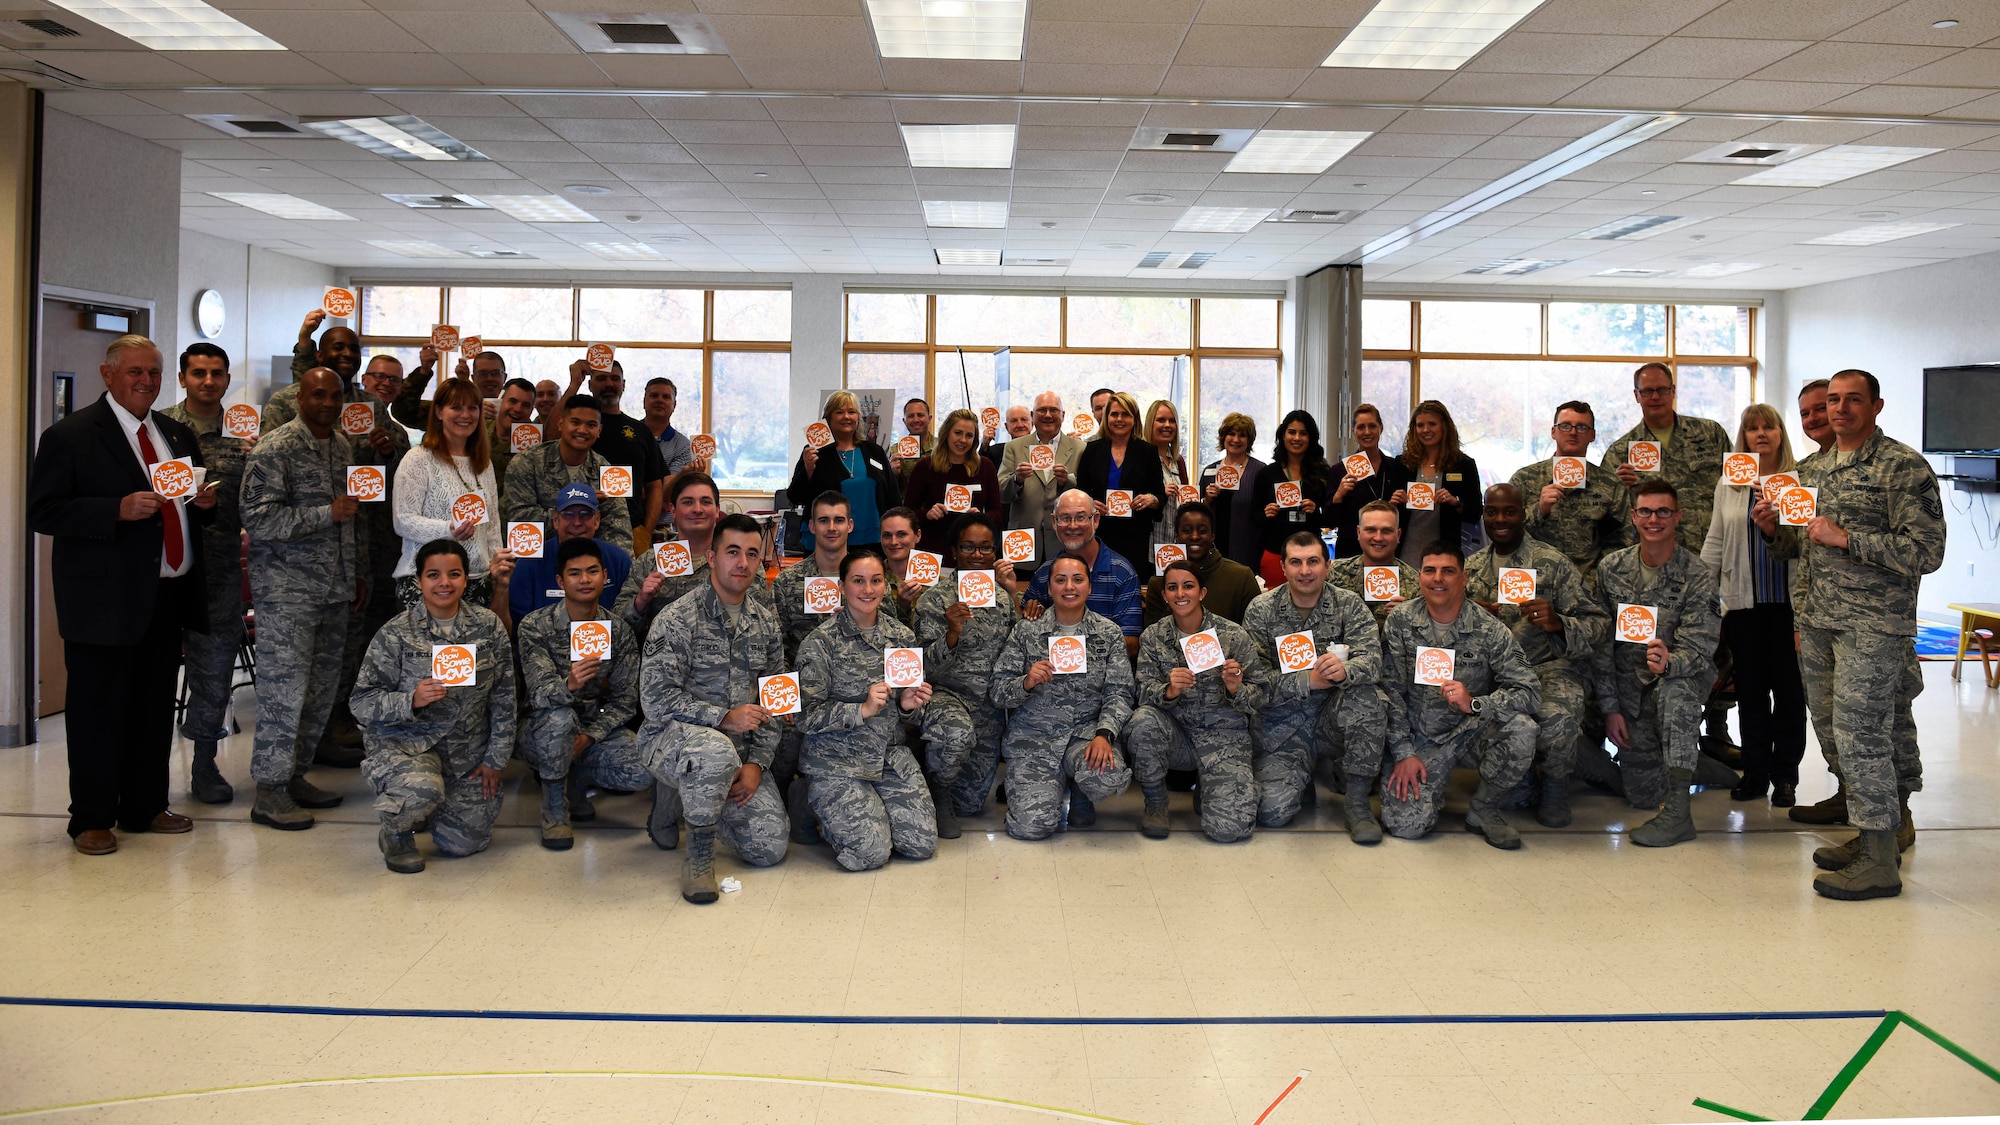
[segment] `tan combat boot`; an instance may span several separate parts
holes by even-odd
[[[1813,885],[1816,892],[1825,897],[1849,901],[1898,896],[1903,887],[1897,869],[1894,831],[1862,829],[1858,838],[1858,853],[1852,862],[1840,870],[1823,872],[1815,877]]]
[[[719,884],[713,868],[715,825],[688,825],[688,847],[684,862],[681,884],[681,894],[684,900],[692,904],[712,904],[720,897]]]

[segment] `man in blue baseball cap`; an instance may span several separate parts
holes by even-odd
[[[599,502],[593,488],[586,484],[570,483],[557,492],[552,521],[557,541],[545,544],[540,558],[519,559],[511,577],[507,598],[511,628],[533,610],[565,600],[556,578],[555,556],[561,543],[574,538],[595,539],[602,550],[606,580],[601,602],[610,609],[631,568],[631,556],[626,550],[598,537],[600,518]]]

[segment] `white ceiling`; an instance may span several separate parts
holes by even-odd
[[[282,53],[145,51],[58,8],[6,10],[0,20],[38,15],[89,29],[70,46],[29,46],[18,28],[1,32],[0,68],[47,63],[92,88],[43,80],[52,107],[182,150],[185,227],[351,268],[653,270],[1285,279],[1329,264],[1614,120],[1578,109],[1696,113],[1675,128],[1369,265],[1371,283],[1782,289],[2000,249],[2000,7],[1988,0],[1551,0],[1458,72],[1319,68],[1369,0],[1032,0],[1022,62],[881,59],[860,0],[224,0],[216,5],[293,49]],[[487,154],[491,162],[398,163],[331,139],[233,139],[186,114],[296,116],[414,114]],[[1376,134],[1321,175],[1229,175],[1226,154],[1128,150],[1140,126],[1369,130]],[[1676,162],[1724,141],[1936,147],[1940,153],[1815,190],[1731,185],[1754,168]],[[544,15],[545,11],[702,12],[730,52],[725,55],[582,54]],[[911,169],[897,123],[1017,123],[1015,166],[1000,170]],[[489,211],[413,211],[382,193],[548,194],[581,183],[610,193],[568,196],[601,224],[529,224]],[[1346,225],[1264,224],[1242,235],[1173,233],[1170,226],[1190,205],[1362,210]],[[286,192],[356,216],[354,223],[279,220],[209,196],[210,191]],[[926,229],[923,199],[1008,201],[1007,230]],[[532,261],[410,260],[367,245],[366,238],[518,250]],[[938,268],[936,247],[986,247],[1069,260],[1063,267]],[[1875,222],[1960,224],[1873,247],[1804,246],[1804,242]],[[1647,213],[1700,219],[1642,241],[1587,241],[1573,235],[1610,220]],[[666,255],[660,262],[614,263],[581,248],[585,242],[648,242]],[[1152,250],[1213,252],[1201,272],[1135,269]],[[1568,264],[1517,277],[1463,273],[1500,258],[1563,258]],[[1664,276],[1629,280],[1597,276],[1607,268],[1663,269]],[[1735,263],[1760,267],[1712,279],[1686,273]],[[633,96],[667,90],[709,91],[711,96]]]

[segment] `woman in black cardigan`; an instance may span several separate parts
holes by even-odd
[[[1373,473],[1358,477],[1347,471],[1346,464],[1331,466],[1333,489],[1328,506],[1331,510],[1331,525],[1338,534],[1335,558],[1359,556],[1358,519],[1360,509],[1369,502],[1387,499],[1410,481],[1410,473],[1400,460],[1386,455],[1379,448],[1383,427],[1380,411],[1374,405],[1364,403],[1354,408],[1351,420],[1354,451],[1369,457]]]
[[[1326,460],[1317,423],[1305,410],[1293,410],[1280,422],[1271,462],[1260,471],[1252,489],[1251,506],[1259,515],[1259,537],[1265,551],[1259,568],[1268,589],[1286,582],[1282,565],[1285,539],[1301,530],[1322,530],[1331,526],[1331,514],[1326,506],[1330,490],[1330,470]],[[1294,507],[1280,506],[1277,501],[1277,485],[1283,481],[1300,485],[1301,503]]]
[[[1108,400],[1103,436],[1087,444],[1080,458],[1075,483],[1095,501],[1099,520],[1098,538],[1132,564],[1142,581],[1155,573],[1150,545],[1153,527],[1161,517],[1165,501],[1165,478],[1158,450],[1138,433],[1139,406],[1130,394],[1118,391]],[[1130,516],[1110,516],[1106,496],[1113,489],[1132,492],[1132,511]]]
[[[1462,534],[1466,529],[1479,529],[1483,511],[1483,487],[1475,460],[1461,452],[1459,434],[1446,406],[1436,400],[1424,400],[1413,410],[1400,460],[1407,473],[1406,484],[1389,498],[1401,508],[1402,539],[1397,555],[1413,566],[1421,567],[1421,552],[1433,542],[1440,541],[1463,547]],[[1409,482],[1431,482],[1436,490],[1434,512],[1418,512],[1406,506]]]
[[[812,551],[814,541],[808,524],[813,500],[828,490],[848,496],[853,524],[850,534],[850,543],[875,544],[880,538],[880,516],[900,503],[900,488],[886,452],[876,443],[859,438],[860,411],[854,394],[842,389],[829,396],[822,417],[833,433],[834,443],[814,451],[809,442],[803,449],[788,487],[788,501],[808,514],[801,542],[783,545],[782,549]]]

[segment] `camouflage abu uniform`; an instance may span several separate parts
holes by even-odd
[[[603,788],[629,791],[648,787],[653,779],[640,763],[636,740],[626,724],[639,712],[639,647],[630,630],[594,602],[592,620],[606,620],[612,631],[611,652],[590,682],[574,693],[566,686],[571,669],[570,616],[566,602],[561,601],[531,611],[517,624],[516,643],[525,702],[517,736],[518,753],[544,783],[560,785],[573,773]],[[592,739],[580,757],[573,753],[574,739],[579,732]]]
[[[865,718],[860,711],[872,685],[883,682],[885,648],[916,646],[916,636],[889,613],[879,611],[874,629],[861,630],[845,607],[812,632],[799,647],[797,666],[803,711],[797,726],[804,737],[799,770],[809,778],[808,801],[839,864],[851,872],[883,867],[892,852],[907,859],[930,859],[937,845],[935,809],[915,759],[903,743],[903,725],[912,717],[901,708],[901,689],[892,689],[880,712]]]
[[[733,618],[711,584],[707,583],[664,609],[646,640],[640,691],[645,718],[639,739],[647,770],[663,785],[677,789],[684,816],[693,827],[717,826],[718,833],[746,864],[768,867],[785,857],[790,822],[771,768],[786,721],[775,717],[748,734],[728,734],[718,728],[731,708],[760,702],[757,679],[784,671],[777,618],[771,607],[748,595]],[[725,799],[739,769],[748,762],[759,766],[763,776],[749,802],[739,805]]]
[[[1405,603],[1422,600],[1417,570],[1399,558],[1393,559],[1391,564],[1369,564],[1359,554],[1334,561],[1330,568],[1326,584],[1339,587],[1364,600],[1364,604],[1373,614],[1379,633],[1385,626],[1386,620],[1395,605],[1387,601],[1367,601],[1364,588],[1365,569],[1372,565],[1395,565],[1399,579],[1399,595]]]
[[[239,503],[246,457],[252,443],[223,434],[221,413],[207,418],[190,413],[183,401],[159,412],[194,431],[208,484],[214,484],[217,499],[211,522],[200,531],[208,604],[208,632],[185,631],[183,636],[187,702],[180,733],[193,741],[216,741],[227,737],[225,722],[237,656],[244,638],[242,582],[242,526]]]
[[[1683,515],[1676,538],[1681,546],[1698,555],[1703,546],[1712,517],[1715,486],[1721,475],[1725,456],[1731,449],[1734,441],[1721,425],[1709,419],[1678,414],[1661,453],[1661,468],[1640,474],[1641,479],[1658,478],[1674,485]],[[1617,468],[1626,462],[1629,445],[1634,441],[1659,440],[1642,420],[1607,449],[1600,466],[1615,477]],[[1635,542],[1635,533],[1628,528],[1624,533],[1626,543]]]
[[[926,746],[927,761],[941,791],[949,792],[957,815],[973,815],[982,811],[993,786],[1007,723],[1004,714],[990,700],[994,665],[1018,616],[1009,592],[995,584],[995,606],[972,610],[955,648],[948,645],[946,613],[957,600],[957,570],[941,567],[938,582],[920,596],[915,607],[914,628],[924,653],[926,677],[933,685],[932,699],[919,711],[919,734]]]
[[[546,442],[515,457],[509,464],[505,479],[503,507],[506,521],[543,523],[547,543],[558,540],[553,522],[556,499],[563,487],[574,482],[597,490],[600,470],[611,463],[602,455],[590,450],[579,464],[572,467],[561,460],[561,442]],[[625,501],[605,502],[599,506],[600,526],[596,537],[631,552],[633,543],[629,510]]]
[[[1421,759],[1427,774],[1413,798],[1397,798],[1385,783],[1381,799],[1381,821],[1387,833],[1405,839],[1419,839],[1434,828],[1444,804],[1452,769],[1468,761],[1476,761],[1481,781],[1475,804],[1484,798],[1496,801],[1516,785],[1534,760],[1536,731],[1533,715],[1539,707],[1539,685],[1515,639],[1506,626],[1467,599],[1453,623],[1435,623],[1422,599],[1404,603],[1389,615],[1384,638],[1384,681],[1391,700],[1388,717],[1390,756],[1397,762],[1414,757]],[[1414,683],[1418,647],[1450,648],[1454,653],[1453,679],[1462,684],[1480,711],[1469,715],[1445,700],[1439,687]]]
[[[818,566],[816,554],[809,553],[802,560],[783,569],[770,588],[770,598],[779,619],[786,667],[798,668],[797,657],[804,639],[822,623],[835,615],[807,613],[804,608],[805,578],[820,576],[838,578],[838,568],[823,571]],[[781,787],[787,787],[800,771],[798,767],[804,733],[802,727],[796,724],[785,729],[773,768]]]
[[[663,610],[693,590],[710,587],[707,553],[693,553],[691,574],[664,578],[655,595],[642,611],[636,604],[645,582],[658,568],[655,553],[649,549],[634,556],[626,579],[616,597],[612,611],[630,627],[642,644],[648,636],[651,624]],[[753,577],[749,594],[772,608],[771,590],[761,567]]]
[[[1467,598],[1482,602],[1498,601],[1498,571],[1502,566],[1530,568],[1536,570],[1536,597],[1550,601],[1563,630],[1553,634],[1525,618],[1518,605],[1500,605],[1497,618],[1510,629],[1540,683],[1540,704],[1534,716],[1537,724],[1536,763],[1545,779],[1568,779],[1573,771],[1593,674],[1592,655],[1606,643],[1610,626],[1609,612],[1588,594],[1577,569],[1559,548],[1526,536],[1511,557],[1501,560],[1491,544],[1467,559]]]
[[[1922,788],[1912,729],[1908,753],[1901,752],[1901,728],[1894,715],[1901,695],[1913,695],[1905,685],[1907,654],[1916,631],[1916,601],[1921,577],[1941,567],[1947,536],[1936,477],[1920,453],[1877,430],[1850,454],[1831,451],[1808,458],[1799,468],[1801,485],[1818,488],[1816,511],[1846,532],[1851,542],[1845,550],[1810,542],[1803,528],[1779,527],[1775,553],[1799,559],[1795,601],[1801,643],[1800,662],[1815,731],[1835,744],[1847,793],[1849,823],[1864,830],[1889,830],[1900,825],[1898,794]]]
[[[1618,761],[1632,808],[1658,808],[1669,784],[1665,770],[1696,768],[1703,706],[1716,673],[1712,659],[1720,640],[1721,612],[1716,579],[1695,553],[1679,545],[1649,583],[1641,563],[1639,546],[1626,547],[1601,559],[1592,594],[1611,623],[1606,640],[1593,657],[1593,673],[1600,714],[1622,713],[1627,721],[1631,746],[1618,752]],[[1670,646],[1669,671],[1657,676],[1646,667],[1646,645],[1617,640],[1617,604],[1652,605],[1656,611],[1656,635]]]
[[[1093,803],[1109,799],[1127,789],[1132,776],[1118,747],[1134,707],[1135,683],[1121,628],[1088,608],[1076,626],[1060,626],[1052,608],[1035,621],[1022,619],[1011,628],[992,668],[990,698],[994,707],[1012,711],[1001,748],[1008,764],[1007,825],[1009,835],[1025,840],[1044,840],[1054,833],[1061,817],[1065,776]],[[1029,692],[1022,680],[1035,663],[1049,659],[1049,637],[1060,634],[1083,637],[1086,650],[1086,671],[1059,675]],[[1114,763],[1103,771],[1091,769],[1084,756],[1090,742],[1101,734],[1111,741]]]
[[[1251,719],[1262,709],[1273,673],[1244,627],[1204,610],[1198,631],[1214,630],[1226,657],[1242,666],[1242,685],[1232,698],[1225,689],[1220,666],[1197,674],[1195,685],[1171,700],[1165,696],[1169,671],[1187,667],[1180,641],[1184,635],[1171,617],[1148,627],[1141,636],[1137,667],[1139,705],[1128,724],[1127,747],[1143,791],[1163,791],[1168,769],[1196,769],[1199,773],[1201,829],[1214,842],[1233,842],[1250,837],[1258,811],[1258,790],[1252,767]]]
[[[374,806],[387,833],[406,835],[429,817],[434,842],[446,855],[469,856],[487,848],[502,800],[485,796],[474,770],[481,765],[504,769],[515,745],[515,675],[511,639],[498,616],[484,608],[462,603],[452,619],[435,620],[423,604],[399,613],[375,635],[366,651],[350,705],[363,732],[366,755],[361,768],[378,795]],[[421,709],[413,709],[413,694],[420,681],[432,675],[434,644],[477,645],[475,684],[447,689],[443,698]]]
[[[1255,729],[1253,766],[1259,790],[1258,825],[1279,828],[1297,817],[1305,790],[1313,784],[1313,767],[1319,746],[1338,754],[1348,784],[1368,785],[1380,771],[1385,735],[1385,707],[1377,684],[1381,674],[1380,636],[1366,604],[1345,589],[1327,582],[1312,610],[1300,610],[1287,583],[1255,597],[1245,614],[1244,627],[1272,674],[1267,700]],[[1299,632],[1312,633],[1315,653],[1323,655],[1336,643],[1348,646],[1344,679],[1328,689],[1311,688],[1311,669],[1280,674],[1276,638]]]
[[[1625,546],[1629,527],[1630,492],[1612,470],[1585,461],[1585,483],[1582,488],[1566,489],[1545,518],[1540,511],[1540,492],[1554,481],[1554,456],[1516,470],[1510,481],[1521,493],[1525,510],[1525,531],[1532,538],[1556,549],[1573,565],[1581,582],[1587,586],[1602,555]]]
[[[336,426],[325,440],[317,439],[300,419],[263,434],[245,461],[239,514],[249,535],[249,567],[257,622],[258,714],[251,773],[259,786],[284,786],[308,768],[337,698],[351,611],[367,555],[367,534],[360,514],[340,523],[332,519],[331,504],[345,494],[351,449]]]

